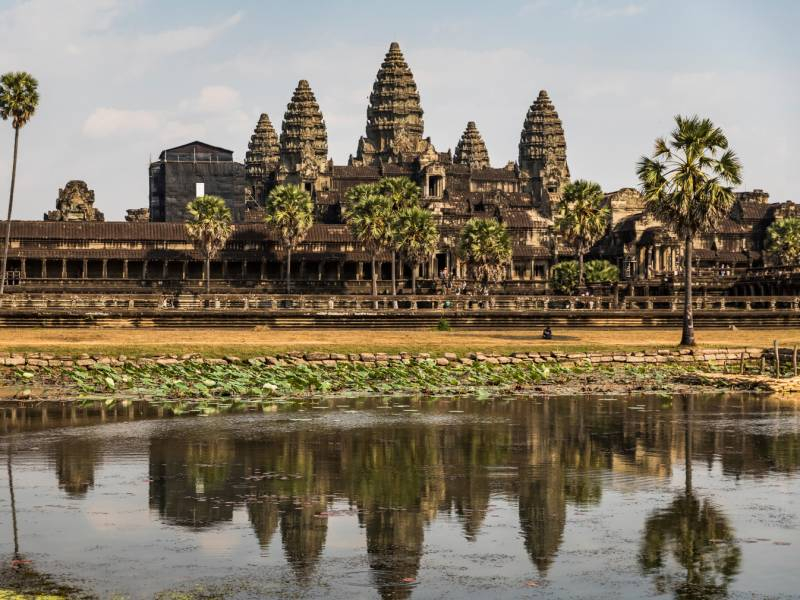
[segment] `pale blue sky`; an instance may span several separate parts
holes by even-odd
[[[367,96],[389,42],[399,41],[420,88],[426,132],[441,151],[454,147],[468,120],[476,120],[496,167],[516,158],[519,133],[527,109],[540,89],[547,89],[564,123],[572,176],[598,180],[606,191],[635,185],[634,162],[650,150],[654,137],[668,133],[675,113],[700,113],[721,125],[744,162],[744,188],[766,188],[773,200],[800,199],[792,179],[798,162],[792,150],[800,137],[800,87],[799,50],[800,1],[533,0],[517,2],[310,2],[167,2],[152,0],[35,0],[27,2],[0,2],[0,70],[27,69],[39,78],[42,98],[38,114],[22,133],[16,217],[37,219],[54,206],[58,188],[71,178],[84,179],[96,191],[97,205],[111,219],[121,219],[126,208],[147,206],[147,164],[161,149],[197,138],[232,149],[240,161],[259,114],[267,111],[277,129],[297,80],[309,79],[328,124],[330,154],[336,163],[344,163],[364,131]],[[12,133],[7,122],[0,131],[0,197],[7,192]]]

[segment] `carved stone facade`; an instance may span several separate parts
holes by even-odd
[[[44,220],[49,221],[104,221],[104,214],[94,207],[95,197],[94,191],[89,189],[86,183],[80,180],[70,180],[59,192],[55,210],[47,212],[44,216]]]

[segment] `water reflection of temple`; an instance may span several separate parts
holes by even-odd
[[[800,432],[730,426],[738,419],[750,419],[755,406],[765,419],[799,409],[770,402],[723,395],[695,400],[690,422],[679,400],[593,401],[570,399],[494,402],[472,405],[463,419],[381,422],[350,428],[324,427],[281,430],[267,426],[240,436],[233,430],[213,436],[185,429],[177,436],[166,427],[150,439],[150,507],[161,520],[174,526],[200,529],[230,523],[236,510],[245,510],[261,548],[280,548],[299,583],[309,582],[323,554],[328,534],[328,513],[335,504],[352,506],[364,534],[373,583],[383,597],[399,598],[411,594],[402,581],[417,578],[423,560],[426,526],[442,516],[457,520],[467,543],[478,541],[494,496],[517,500],[521,541],[538,574],[545,578],[559,554],[570,506],[592,506],[599,502],[608,477],[622,487],[630,478],[671,478],[674,465],[683,463],[688,452],[697,464],[717,462],[728,477],[758,477],[769,472],[795,472],[800,466]],[[730,562],[713,585],[723,585],[737,555],[734,547],[719,548],[708,540],[733,538],[732,526],[720,509],[700,494],[680,495],[647,518],[642,568],[654,570],[659,558],[675,552],[675,526],[693,529],[699,560],[715,560],[713,552],[726,550],[719,560]],[[51,451],[60,486],[69,494],[84,494],[91,489],[103,449],[90,437],[74,437],[55,443]],[[18,410],[15,420],[39,422],[33,407]],[[9,430],[9,412],[0,415],[0,430]],[[729,426],[714,426],[722,413]],[[427,410],[446,412],[456,404]]]

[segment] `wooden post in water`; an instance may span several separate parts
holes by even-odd
[[[774,356],[774,360],[775,378],[780,378],[780,362],[779,347],[778,340],[774,340],[773,343]]]

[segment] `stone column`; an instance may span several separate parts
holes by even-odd
[[[243,281],[247,279],[247,260],[243,258],[242,263],[241,274],[241,278]]]
[[[108,275],[108,271],[107,267],[108,263],[108,259],[103,259],[102,262],[102,269],[101,274],[103,279],[107,279]]]
[[[47,277],[47,260],[45,259],[41,259],[41,275],[42,279],[46,279]]]
[[[222,280],[227,279],[228,275],[228,261],[223,259],[222,264]]]
[[[143,280],[147,279],[148,264],[149,260],[145,260],[143,261],[142,270],[142,278]]]
[[[317,271],[317,279],[318,281],[322,281],[323,277],[325,261],[324,259],[321,259],[318,264]]]
[[[342,272],[343,262],[344,261],[340,260],[336,262],[337,272],[337,281],[341,282],[342,278]]]
[[[188,271],[188,262],[189,261],[186,260],[182,261],[182,271],[181,278],[182,280],[186,280]]]
[[[88,275],[88,261],[87,259],[83,259],[82,266],[82,279],[86,279]]]
[[[61,269],[61,279],[66,279],[67,277],[67,263],[66,259],[62,259],[61,264],[62,262]]]
[[[20,275],[23,280],[27,277],[26,266],[26,259],[21,257]]]
[[[161,279],[163,280],[167,279],[168,271],[168,265],[169,261],[166,259],[163,260],[162,269],[162,275]]]
[[[123,262],[122,273],[122,277],[123,279],[127,279],[129,274],[128,271],[128,259],[124,259]]]
[[[364,265],[363,261],[358,261],[357,264],[356,276],[356,280],[359,281],[363,279],[363,274],[364,268],[363,270]]]

